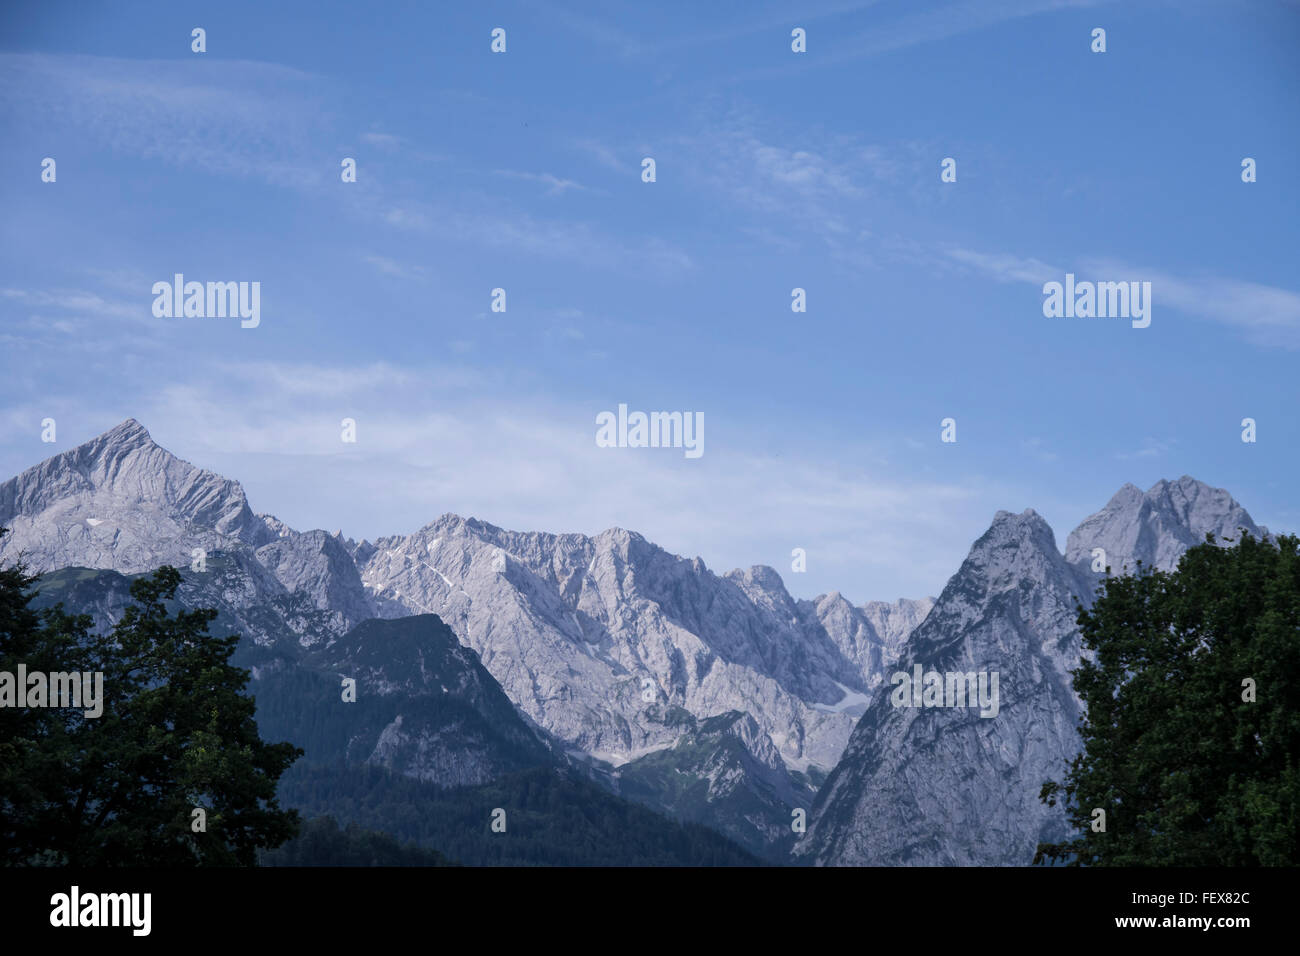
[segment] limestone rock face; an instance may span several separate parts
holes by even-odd
[[[1105,550],[1105,562],[1117,573],[1134,571],[1137,561],[1164,571],[1173,571],[1180,556],[1188,548],[1205,542],[1206,533],[1213,533],[1217,540],[1236,539],[1242,527],[1258,538],[1268,534],[1267,529],[1256,525],[1245,510],[1226,490],[1213,488],[1186,475],[1176,481],[1161,480],[1144,493],[1132,484],[1125,484],[1102,509],[1085,520],[1068,537],[1065,560],[1087,571],[1093,562],[1092,548]]]
[[[350,625],[376,616],[376,611],[363,585],[355,564],[345,545],[338,537],[319,530],[301,533],[287,529],[277,539],[258,548],[254,553],[258,562],[272,574],[286,591],[303,595],[315,606],[323,610],[335,611]]]

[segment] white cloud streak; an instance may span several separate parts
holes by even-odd
[[[1078,265],[1068,269],[1050,265],[1035,258],[1004,254],[992,254],[959,248],[948,248],[942,253],[950,260],[972,268],[997,281],[1030,283],[1039,286],[1048,281],[1060,281],[1068,270],[1081,277],[1101,280],[1150,281],[1155,309],[1170,307],[1186,314],[1235,328],[1253,345],[1272,348],[1300,349],[1300,294],[1290,290],[1258,283],[1208,275],[1184,276],[1105,258],[1082,258]]]

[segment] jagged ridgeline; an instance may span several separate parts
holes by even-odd
[[[1129,485],[1071,534],[1063,556],[1041,516],[1001,512],[939,597],[856,605],[837,593],[796,601],[770,567],[718,574],[621,528],[590,536],[512,532],[447,514],[409,535],[359,542],[322,531],[298,532],[272,516],[254,514],[238,484],[182,461],[157,445],[137,422],[129,421],[0,485],[0,562],[22,558],[43,577],[41,602],[60,601],[110,627],[127,600],[128,577],[169,563],[183,570],[180,604],[219,610],[213,631],[244,635],[234,661],[251,670],[263,737],[292,740],[307,752],[281,783],[289,805],[415,841],[462,862],[629,862],[633,846],[658,862],[772,860],[827,864],[1029,863],[1036,842],[1060,837],[1063,818],[1038,804],[1038,789],[1080,745],[1074,727],[1078,704],[1066,673],[1079,657],[1072,601],[1092,596],[1098,549],[1116,572],[1142,561],[1166,568],[1206,534],[1264,533],[1228,494],[1185,477],[1142,492]],[[597,812],[567,819],[573,840],[607,847],[578,859],[541,839],[521,856],[443,828],[401,803],[416,800],[485,839],[492,808],[559,807],[555,801],[584,800]],[[889,676],[920,664],[924,671],[998,672],[1001,704],[992,720],[968,710],[893,707]],[[620,842],[610,828],[618,818],[650,830]],[[452,793],[481,816],[461,817],[447,801]],[[341,701],[341,679],[356,680],[356,703]],[[791,827],[802,810],[810,815],[806,835]],[[322,828],[320,845],[347,842]],[[534,835],[548,829],[537,810]]]

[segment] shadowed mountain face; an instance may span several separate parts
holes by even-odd
[[[797,859],[824,865],[1026,865],[1032,860],[1037,842],[1062,840],[1066,830],[1062,808],[1048,809],[1037,799],[1043,781],[1059,779],[1081,744],[1076,729],[1081,707],[1068,675],[1082,655],[1074,602],[1090,605],[1102,573],[1092,571],[1094,547],[1105,549],[1105,560],[1117,571],[1140,559],[1168,571],[1187,548],[1204,541],[1206,533],[1235,538],[1239,528],[1265,534],[1227,493],[1184,477],[1177,482],[1160,482],[1144,495],[1128,485],[1070,535],[1066,556],[1057,552],[1051,528],[1032,509],[1019,515],[999,512],[987,533],[980,538],[923,623],[912,632],[898,660],[900,672],[998,675],[998,713],[985,717],[977,706],[919,706],[907,695],[877,694],[855,730],[843,757],[819,793],[809,831],[793,850]]]
[[[241,575],[237,561],[217,551],[203,574],[186,572],[175,603],[184,608],[215,607],[220,613],[209,629],[215,635],[244,634],[233,663],[251,670],[250,692],[258,703],[256,718],[263,738],[289,741],[304,748],[306,764],[368,764],[445,787],[482,784],[511,771],[555,764],[554,758],[536,732],[527,726],[491,675],[436,616],[424,615],[395,620],[368,620],[340,636],[330,634],[328,614],[293,603],[250,604],[229,601],[228,581]],[[69,567],[41,577],[36,607],[62,602],[66,609],[92,615],[96,629],[110,629],[129,602],[130,578],[115,572]],[[343,679],[355,681],[354,701],[344,701]],[[286,622],[294,617],[297,630]]]
[[[801,775],[790,775],[767,735],[762,733],[751,715],[735,711],[697,722],[679,707],[665,715],[665,723],[675,724],[681,733],[673,747],[659,750],[619,767],[613,775],[619,794],[685,821],[703,823],[724,834],[759,857],[777,860],[784,859],[795,836],[790,825],[794,808],[809,809],[816,791]]]
[[[370,763],[402,775],[446,786],[485,783],[507,772],[553,763],[552,757],[533,730],[528,728],[498,684],[441,620],[430,614],[394,620],[367,620],[338,639],[304,654],[304,664],[314,672],[326,675],[328,692],[320,702],[323,715],[338,727],[333,747],[308,757]],[[343,678],[355,680],[358,693],[355,703],[345,703],[339,688]]]

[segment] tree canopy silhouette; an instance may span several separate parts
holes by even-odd
[[[239,637],[217,638],[206,632],[217,612],[208,608],[169,615],[166,605],[182,580],[175,568],[165,567],[131,584],[132,603],[110,633],[94,633],[89,616],[65,614],[61,605],[38,613],[29,607],[37,580],[20,565],[0,569],[0,673],[79,673],[103,675],[102,715],[86,716],[85,708],[0,706],[0,860],[8,865],[145,866],[254,865],[258,848],[276,847],[297,833],[298,813],[279,808],[275,790],[280,776],[302,752],[291,744],[263,742],[254,719],[255,701],[244,693],[250,673],[228,663]]]

